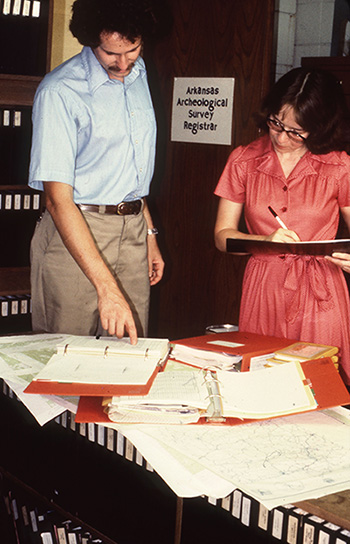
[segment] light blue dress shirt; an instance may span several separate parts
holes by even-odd
[[[141,198],[147,196],[154,169],[156,134],[156,122],[148,85],[144,61],[139,57],[129,75],[125,77],[123,82],[110,78],[89,47],[84,47],[81,52],[46,75],[37,90],[33,107],[33,133],[29,179],[29,186],[43,191],[43,181],[53,181],[65,183],[74,187],[73,198],[76,203],[107,205]]]

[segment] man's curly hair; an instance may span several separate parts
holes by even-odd
[[[73,35],[82,45],[97,48],[100,44],[100,37],[102,32],[117,32],[132,43],[135,43],[136,39],[141,37],[144,40],[151,37],[155,33],[156,23],[156,17],[152,6],[150,0],[75,0],[72,7],[72,16],[69,28]]]

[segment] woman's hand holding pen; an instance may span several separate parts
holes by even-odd
[[[296,242],[300,241],[299,236],[293,231],[288,229],[288,228],[275,211],[271,206],[268,206],[268,210],[273,216],[281,227],[268,236],[267,235],[266,241],[283,242],[287,243],[290,242]]]
[[[300,239],[296,232],[293,231],[288,229],[280,228],[279,228],[266,237],[266,241],[278,242],[282,242],[287,243],[296,242],[300,241]]]

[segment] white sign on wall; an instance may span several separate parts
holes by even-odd
[[[171,140],[181,142],[203,143],[231,145],[233,103],[234,91],[234,78],[174,78],[173,104],[172,109]]]

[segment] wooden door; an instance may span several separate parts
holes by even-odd
[[[253,116],[270,85],[272,52],[274,0],[169,0],[174,25],[169,35],[145,54],[158,121],[159,137],[157,168],[149,202],[159,234],[159,241],[166,263],[165,277],[159,285],[152,288],[150,334],[175,339],[204,333],[206,325],[216,323],[237,323],[242,280],[246,259],[220,253],[214,246],[213,233],[218,199],[212,194],[232,148],[250,142],[258,135]],[[174,77],[235,77],[232,146],[224,145],[170,142],[170,129],[172,94]]]

